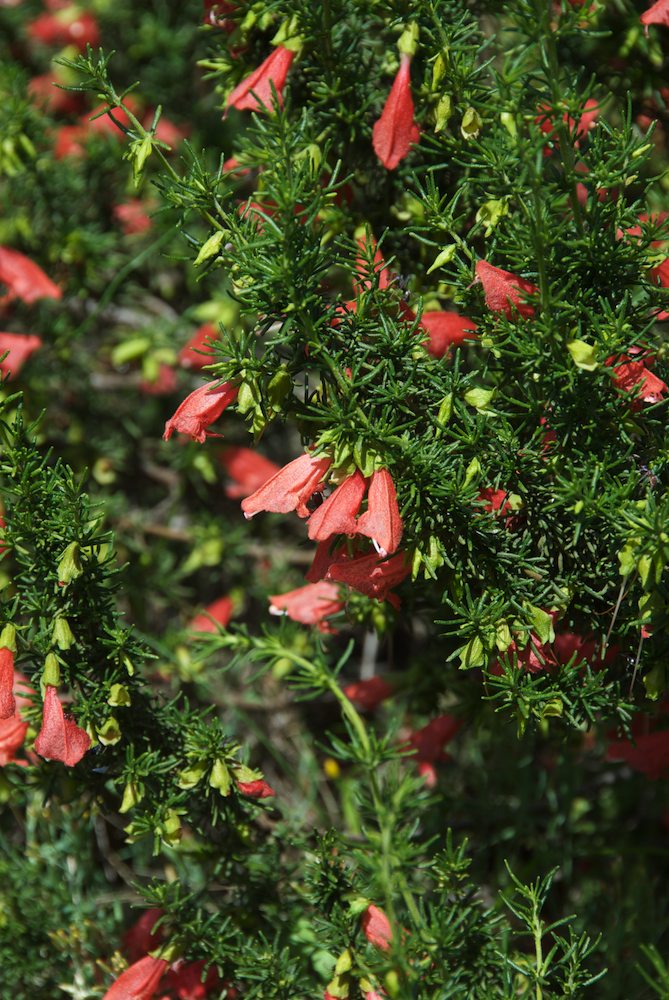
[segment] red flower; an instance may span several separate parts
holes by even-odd
[[[69,92],[59,89],[57,85],[65,83],[65,78],[56,76],[55,72],[49,72],[33,77],[28,84],[28,92],[32,100],[46,111],[53,115],[64,114],[75,114],[82,109],[82,94]]]
[[[165,362],[161,362],[155,380],[151,381],[143,378],[139,383],[139,389],[143,394],[156,396],[163,395],[171,395],[177,387],[177,377],[173,368]]]
[[[218,332],[212,324],[205,323],[195,331],[179,353],[178,360],[182,367],[192,369],[201,369],[212,362],[212,352],[206,348],[206,342],[218,339]]]
[[[367,255],[368,242],[374,251],[373,264],[373,273],[378,275],[378,285],[379,289],[387,288],[391,281],[391,276],[382,254],[373,237],[367,238],[366,234],[357,238],[357,243],[360,249],[360,253],[356,259],[353,283],[353,290],[355,297],[372,287],[372,282],[368,276],[369,270]],[[355,310],[355,302],[345,303],[345,308]]]
[[[16,713],[8,718],[0,721],[0,766],[4,767],[8,764],[14,762],[16,753],[24,743],[25,735],[28,728],[28,722],[23,722],[18,713]]]
[[[326,457],[315,457],[306,452],[282,468],[272,476],[258,489],[241,502],[242,509],[247,519],[262,511],[285,513],[296,510],[300,517],[308,517],[310,513],[306,504],[321,485],[323,478],[332,461]]]
[[[223,30],[227,33],[231,33],[236,26],[234,21],[227,18],[227,15],[234,12],[238,4],[229,0],[204,0],[204,23]]]
[[[643,774],[650,780],[656,780],[669,775],[669,730],[659,731],[636,735],[633,742],[627,739],[610,742],[607,748],[606,755],[608,760],[625,762],[633,769]]]
[[[368,679],[352,683],[342,689],[347,698],[359,708],[366,711],[372,711],[382,702],[394,694],[394,687],[378,675]]]
[[[62,298],[62,291],[47,276],[38,265],[21,253],[7,247],[0,247],[0,282],[8,287],[7,299],[18,298],[29,304],[46,297],[58,299]]]
[[[354,534],[359,530],[356,519],[365,491],[366,486],[365,479],[357,468],[354,473],[340,484],[315,512],[311,514],[308,523],[308,535],[311,540],[324,541],[334,534]]]
[[[537,286],[512,273],[494,266],[483,260],[479,260],[476,265],[476,281],[480,281],[483,287],[486,305],[491,311],[504,313],[510,319],[517,313],[525,318],[533,317],[534,313],[534,307],[526,301],[526,297],[538,292]]]
[[[228,97],[226,103],[227,108],[234,107],[240,110],[247,110],[258,111],[263,107],[268,110],[272,111],[272,83],[275,88],[279,105],[282,106],[282,93],[289,70],[295,57],[296,53],[282,46],[278,46],[259,67],[243,80],[232,92]]]
[[[383,910],[373,904],[369,904],[361,917],[361,926],[364,934],[368,941],[374,946],[384,951],[389,951],[392,939],[392,930],[388,919]]]
[[[99,29],[96,19],[92,14],[86,13],[78,14],[73,8],[73,16],[63,15],[56,15],[46,12],[40,15],[28,24],[27,33],[30,38],[45,45],[58,46],[75,45],[81,52],[85,52],[87,43],[94,47],[99,46],[100,36]]]
[[[314,583],[310,583],[304,586],[283,594],[270,596],[270,614],[285,614],[294,621],[309,625],[317,625],[321,631],[330,631],[329,627],[323,622],[325,618],[340,611],[345,606],[339,595],[339,589],[336,584],[324,580]]]
[[[125,932],[122,943],[123,949],[131,963],[136,962],[150,951],[157,949],[160,945],[164,935],[161,927],[154,931],[155,926],[159,918],[163,915],[164,911],[159,908],[149,908],[143,912],[136,922]]]
[[[218,975],[214,967],[210,967],[203,983],[202,979],[205,963],[204,959],[196,962],[188,962],[180,961],[174,964],[167,973],[164,988],[170,992],[175,994],[178,1000],[205,1000],[211,990],[218,986],[220,982]]]
[[[152,225],[152,221],[146,210],[146,205],[141,199],[135,198],[114,206],[113,211],[114,218],[126,235],[139,235],[144,233],[150,229]]]
[[[39,336],[0,332],[0,355],[9,352],[7,357],[0,361],[0,373],[17,375],[25,363],[34,352],[42,346],[42,341]]]
[[[373,148],[382,165],[390,170],[395,169],[408,153],[411,146],[419,141],[419,128],[414,119],[414,107],[411,92],[410,69],[411,60],[407,54],[402,54],[400,62],[400,67],[396,76],[380,117],[375,124],[373,130]]]
[[[8,647],[0,647],[0,720],[6,720],[15,714],[16,710],[16,701],[13,693],[14,679],[14,654]]]
[[[272,476],[280,471],[280,467],[275,463],[249,448],[239,446],[227,448],[221,457],[222,464],[234,483],[225,487],[226,496],[230,498],[240,498],[258,489]]]
[[[55,132],[55,140],[53,148],[54,158],[58,160],[71,156],[84,156],[85,152],[86,128],[81,125],[63,125]]]
[[[274,797],[276,793],[266,781],[259,779],[246,782],[238,781],[237,784],[238,791],[243,795],[250,798],[259,799],[270,797]]]
[[[669,0],[659,0],[641,15],[640,20],[644,26],[646,34],[648,33],[648,25],[655,24],[669,26]]]
[[[123,972],[105,994],[102,1000],[151,1000],[155,993],[161,980],[169,965],[165,960],[146,955]]]
[[[437,779],[436,770],[434,764],[439,761],[447,760],[448,756],[444,751],[444,746],[456,735],[462,724],[461,720],[446,714],[437,717],[422,728],[413,732],[409,737],[406,747],[416,751],[413,759],[418,765],[419,772],[425,779],[429,787],[434,787]]]
[[[640,401],[651,403],[658,403],[669,388],[661,379],[648,370],[643,360],[623,362],[614,366],[614,386],[622,392],[630,393],[638,389],[638,395],[632,405],[632,409],[640,409]],[[609,357],[607,364],[614,360]]]
[[[391,476],[387,469],[380,469],[373,472],[368,491],[368,510],[357,520],[357,533],[365,535],[372,539],[380,555],[384,557],[396,551],[402,536],[403,526],[397,503],[395,487]]]
[[[47,685],[44,702],[42,726],[34,744],[35,752],[48,759],[60,761],[69,766],[73,766],[80,761],[91,745],[90,736],[70,717],[65,717],[55,686]]]
[[[203,611],[193,618],[188,627],[191,631],[210,633],[214,633],[218,631],[216,625],[217,623],[224,627],[227,626],[232,616],[233,604],[230,597],[225,596],[215,601],[206,607]]]
[[[476,329],[477,325],[470,319],[455,312],[441,311],[430,311],[422,313],[421,325],[428,332],[428,339],[425,343],[426,348],[431,355],[437,358],[441,358],[447,355],[451,346],[461,346],[464,342],[477,339]]]
[[[481,490],[478,496],[478,500],[482,502],[484,509],[490,513],[504,515],[510,508],[506,500],[507,492],[500,489],[494,490],[491,488],[486,488]]]
[[[226,382],[219,385],[206,384],[195,390],[182,402],[173,415],[166,423],[163,439],[169,441],[174,431],[185,434],[200,443],[204,443],[207,435],[207,429],[236,398],[238,393],[238,388]]]
[[[390,558],[382,561],[374,551],[366,554],[351,558],[341,555],[327,567],[326,579],[345,583],[362,593],[379,601],[388,600],[395,608],[399,608],[399,598],[389,592],[410,574],[410,567],[404,553],[398,553]]]

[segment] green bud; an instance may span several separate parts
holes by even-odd
[[[285,365],[282,365],[275,374],[270,381],[267,388],[267,396],[269,401],[273,407],[278,408],[291,391],[293,386],[293,380]]]
[[[130,338],[115,346],[111,354],[112,363],[116,366],[121,366],[139,358],[144,355],[151,346],[151,342],[150,338],[143,336],[139,336]]]
[[[288,20],[282,23],[279,29],[270,42],[276,46],[280,45],[289,50],[299,54],[303,46],[303,40],[299,33],[299,24],[296,14]]]
[[[462,484],[466,487],[472,482],[479,477],[482,471],[480,461],[476,457],[471,460],[466,469],[464,483]]]
[[[446,425],[450,420],[453,409],[453,393],[451,392],[444,397],[440,405],[437,416],[437,420],[440,425]]]
[[[448,50],[446,49],[438,54],[433,64],[432,73],[432,91],[435,92],[439,86],[446,73],[447,68]]]
[[[5,625],[0,634],[0,648],[5,648],[10,650],[11,652],[16,653],[16,629],[14,625],[10,623]]]
[[[67,619],[59,616],[55,619],[52,634],[52,642],[61,650],[68,650],[76,641]]]
[[[481,205],[476,214],[476,221],[482,223],[485,227],[485,236],[489,237],[497,226],[502,218],[509,214],[508,200],[505,198],[490,200]]]
[[[51,686],[58,687],[61,680],[61,674],[60,665],[56,656],[54,653],[48,653],[45,659],[40,682],[41,691],[43,696],[47,686]]]
[[[347,947],[339,956],[335,965],[335,975],[339,976],[351,969],[353,964],[350,950]]]
[[[455,256],[457,248],[456,244],[449,244],[439,253],[430,267],[427,272],[428,274],[440,267],[451,262]]]
[[[128,689],[123,685],[119,683],[113,683],[107,701],[110,706],[115,707],[124,707],[131,704],[131,698]]]
[[[465,401],[471,406],[480,411],[486,411],[494,396],[494,390],[486,390],[482,388],[475,388],[468,391],[464,394]]]
[[[180,772],[177,779],[178,786],[183,789],[190,789],[196,786],[202,778],[206,770],[206,766],[203,762],[195,765]]]
[[[567,343],[567,348],[576,366],[582,370],[593,371],[598,367],[598,362],[596,358],[597,352],[596,347],[581,340],[574,340]]]
[[[230,773],[225,763],[217,758],[214,764],[209,779],[210,786],[218,790],[222,796],[227,797],[230,793],[232,783]]]
[[[111,715],[97,730],[97,739],[104,745],[114,745],[119,742],[122,736],[120,727],[116,719]]]
[[[147,135],[142,138],[133,140],[130,144],[123,157],[132,161],[133,176],[136,186],[139,186],[146,161],[152,152],[153,148],[153,136]]]
[[[458,651],[460,663],[459,669],[470,669],[475,667],[484,666],[486,659],[483,643],[479,637],[477,635]]]
[[[162,838],[168,846],[176,846],[180,841],[182,834],[181,821],[177,812],[170,808],[166,813],[163,823],[160,824],[159,831]]]
[[[225,237],[225,233],[219,230],[214,233],[203,243],[195,260],[193,265],[198,266],[218,254]]]
[[[404,30],[398,40],[397,46],[400,53],[412,57],[415,55],[419,36],[419,27],[417,23],[411,22]]]
[[[392,970],[387,973],[384,979],[385,988],[389,996],[392,998],[399,997],[401,989],[398,973],[394,970]]]
[[[234,776],[237,781],[245,783],[262,779],[262,774],[260,771],[251,769],[245,765],[238,764],[231,767]]]
[[[464,139],[474,139],[478,137],[482,126],[482,120],[477,112],[474,108],[470,107],[464,113],[461,124],[461,133]]]
[[[127,812],[142,800],[144,793],[144,788],[133,781],[129,781],[126,785],[124,789],[121,805],[118,811],[122,814]]]
[[[125,668],[129,676],[133,676],[135,672],[134,666],[132,662],[128,656],[123,656],[122,661],[123,665]]]
[[[81,565],[79,544],[77,541],[70,543],[61,555],[57,568],[58,581],[63,584],[67,585],[82,574],[83,570]]]
[[[450,95],[444,94],[439,100],[436,106],[435,113],[435,125],[434,132],[440,132],[445,127],[452,114],[452,99]]]
[[[517,126],[513,114],[509,112],[502,112],[500,115],[500,120],[503,125],[514,140],[517,136]]]

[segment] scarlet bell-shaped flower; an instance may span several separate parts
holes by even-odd
[[[22,253],[7,247],[0,247],[0,284],[6,285],[8,290],[6,298],[10,300],[17,297],[30,305],[42,298],[48,298],[60,299],[62,295],[62,290],[52,282],[40,267]]]
[[[178,359],[181,366],[190,369],[200,369],[212,362],[211,350],[207,348],[207,342],[218,339],[217,329],[211,324],[205,323],[198,328],[179,352]]]
[[[148,231],[152,225],[152,220],[147,211],[147,205],[142,199],[134,198],[118,204],[113,207],[113,217],[124,233],[129,236],[142,234]]]
[[[310,512],[306,504],[322,483],[322,479],[331,463],[328,457],[315,457],[306,452],[282,468],[265,482],[259,489],[242,501],[241,507],[247,520],[260,511],[285,513],[296,510],[300,517],[308,517]]]
[[[230,597],[224,596],[209,605],[199,614],[193,618],[188,627],[191,631],[210,633],[215,633],[217,623],[224,627],[227,626],[232,616],[233,608],[233,603]]]
[[[476,265],[476,281],[480,281],[483,287],[486,305],[491,311],[504,313],[506,317],[510,319],[517,313],[526,319],[534,316],[534,308],[526,299],[527,295],[532,295],[538,292],[537,286],[510,272],[494,266],[483,260],[479,260]]]
[[[73,766],[80,761],[91,745],[90,736],[70,717],[65,717],[55,686],[47,685],[44,700],[42,726],[34,744],[35,751],[42,757],[63,762],[68,766]]]
[[[388,919],[383,910],[371,903],[363,913],[361,917],[361,925],[363,933],[370,943],[381,950],[386,951],[390,949],[392,938],[392,930]]]
[[[16,701],[13,693],[14,679],[14,654],[8,647],[0,647],[0,720],[4,720],[9,718],[15,714],[16,708]]]
[[[279,466],[256,451],[242,446],[227,448],[221,457],[221,463],[230,477],[234,481],[225,487],[225,495],[234,499],[242,497],[260,488],[271,477],[281,470]]]
[[[308,535],[311,540],[323,541],[335,534],[354,534],[359,530],[356,519],[365,491],[366,486],[365,479],[357,468],[354,473],[346,478],[310,517],[308,523]]]
[[[25,739],[25,735],[28,727],[28,723],[23,721],[17,712],[11,716],[0,721],[0,768],[15,761],[17,751],[22,747]]]
[[[402,54],[400,63],[400,67],[396,76],[380,117],[375,124],[373,130],[373,148],[378,158],[386,169],[393,170],[406,157],[412,145],[419,141],[419,128],[414,119],[414,107],[411,91],[410,68],[411,60],[408,54]]]
[[[352,683],[344,687],[343,691],[347,698],[357,707],[365,711],[371,711],[394,693],[394,687],[378,675],[368,679]]]
[[[435,763],[448,759],[448,755],[444,751],[444,746],[455,736],[462,724],[460,720],[453,716],[444,714],[430,721],[427,725],[411,734],[406,747],[416,751],[414,759],[418,766],[419,774],[424,777],[428,787],[436,786],[437,776]]]
[[[0,373],[17,375],[31,355],[43,345],[40,337],[36,335],[0,332],[0,356],[6,352],[10,352],[0,363]]]
[[[282,92],[290,69],[296,53],[279,44],[261,65],[241,82],[228,97],[226,103],[227,108],[235,107],[239,110],[248,110],[257,111],[263,108],[272,111],[272,83],[275,88],[279,105],[282,105]]]
[[[163,938],[163,931],[162,926],[154,930],[156,923],[165,912],[159,908],[149,908],[143,912],[136,922],[124,933],[122,941],[124,951],[131,963],[136,962],[150,951],[157,949],[160,945]]]
[[[667,384],[647,368],[643,360],[635,360],[623,362],[614,366],[614,386],[622,392],[630,393],[636,390],[638,394],[636,399],[632,404],[632,409],[639,410],[641,402],[652,403],[660,402],[664,395],[668,390]]]
[[[148,955],[134,963],[119,976],[115,982],[105,994],[102,1000],[151,1000],[170,964],[165,960]]]
[[[212,990],[221,983],[215,968],[210,967],[203,983],[202,978],[206,962],[202,960],[196,962],[179,961],[172,966],[167,973],[165,983],[163,988],[179,1000],[206,1000]],[[226,997],[231,996],[228,991]]]
[[[163,438],[167,442],[175,431],[185,434],[200,443],[204,443],[207,435],[207,429],[236,398],[238,393],[238,388],[227,382],[217,386],[207,383],[194,391],[182,402],[173,415],[166,423]]]
[[[392,478],[387,469],[380,469],[373,472],[369,486],[367,511],[358,518],[356,530],[358,534],[363,534],[372,539],[380,555],[384,557],[396,551],[402,536],[403,526],[398,507],[395,488]]]
[[[652,24],[669,26],[669,0],[658,0],[640,16],[640,20],[644,27],[646,34],[648,33],[648,26]]]
[[[344,601],[340,598],[338,585],[327,581],[321,580],[280,595],[274,595],[270,597],[270,614],[285,614],[293,620],[300,623],[310,625],[317,625],[321,631],[330,631],[324,620],[330,615],[338,613],[344,606]]]
[[[243,795],[249,798],[258,799],[262,799],[275,796],[275,792],[269,784],[263,778],[246,782],[238,781],[237,786],[238,791]]]
[[[351,559],[340,555],[327,569],[326,578],[347,584],[361,593],[380,601],[388,600],[395,608],[399,608],[399,599],[390,591],[410,574],[410,567],[404,553],[397,553],[389,559],[382,560],[374,551]]]
[[[441,358],[447,355],[451,346],[456,347],[462,345],[464,342],[477,339],[476,329],[477,325],[470,319],[455,312],[441,311],[429,311],[423,313],[421,317],[421,326],[428,332],[428,339],[425,343],[426,348],[433,357]]]

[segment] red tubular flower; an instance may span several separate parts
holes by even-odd
[[[656,780],[669,775],[669,730],[665,730],[635,735],[634,742],[625,739],[609,743],[606,753],[607,759],[613,761],[624,761],[634,770],[643,774],[650,780]]]
[[[95,17],[89,13],[74,14],[74,16],[61,15],[45,12],[29,23],[27,27],[27,33],[30,38],[45,45],[58,46],[74,45],[84,53],[88,44],[94,47],[99,45],[100,37],[99,28]]]
[[[365,491],[366,486],[365,479],[357,468],[354,473],[345,479],[310,517],[308,523],[308,535],[311,540],[324,541],[336,534],[354,534],[359,530],[356,519]]]
[[[659,402],[668,390],[667,384],[649,370],[643,360],[622,362],[614,366],[614,385],[619,391],[629,393],[638,390],[638,396],[632,404],[632,409],[639,409],[642,401],[651,404]],[[607,364],[611,362],[612,358],[608,358]]]
[[[224,627],[227,626],[232,616],[233,608],[231,597],[225,596],[207,606],[203,611],[193,618],[188,627],[192,631],[209,633],[213,633],[217,632],[217,623]]]
[[[392,930],[388,919],[383,910],[371,903],[363,913],[361,917],[361,925],[363,933],[369,942],[375,947],[387,952],[390,948],[392,937]]]
[[[382,165],[390,170],[395,169],[408,153],[412,145],[418,142],[420,133],[418,125],[414,120],[414,106],[411,93],[410,69],[411,59],[407,54],[402,54],[400,62],[400,67],[396,76],[380,117],[375,124],[373,130],[373,148]]]
[[[211,352],[206,348],[206,342],[218,339],[218,332],[212,324],[205,323],[195,331],[179,353],[178,358],[180,365],[185,368],[194,369],[201,369],[206,365],[210,364],[212,360]]]
[[[372,282],[368,276],[369,272],[368,261],[366,253],[368,241],[374,250],[373,269],[374,274],[378,274],[378,289],[384,289],[390,284],[391,276],[381,251],[377,246],[373,236],[368,240],[366,234],[357,239],[357,243],[360,248],[360,253],[356,259],[353,283],[353,294],[357,296],[372,287]],[[351,309],[355,309],[355,302],[350,302],[345,305]]]
[[[410,735],[406,747],[417,751],[412,759],[417,763],[419,772],[424,778],[429,787],[435,787],[437,779],[437,774],[434,765],[439,761],[447,760],[448,756],[444,751],[444,747],[456,734],[462,725],[461,721],[453,716],[445,714],[437,717],[425,726]]]
[[[242,509],[247,520],[260,511],[285,513],[296,510],[300,517],[308,517],[310,513],[306,504],[322,483],[322,479],[331,463],[328,457],[315,457],[306,452],[282,468],[272,476],[258,489],[241,502]]]
[[[204,960],[193,962],[177,961],[169,970],[166,976],[164,987],[170,994],[174,994],[177,1000],[205,1000],[211,990],[220,985],[220,981],[215,968],[210,967],[203,983],[202,976],[206,964]],[[228,991],[227,996],[231,996]]]
[[[226,103],[227,108],[234,107],[240,110],[248,110],[257,111],[261,109],[272,110],[272,83],[275,88],[279,105],[282,106],[282,93],[289,71],[296,53],[282,46],[277,46],[262,64],[239,84],[228,97]]]
[[[356,529],[358,534],[363,534],[372,539],[380,555],[384,557],[396,551],[402,536],[403,526],[397,503],[395,487],[391,476],[386,468],[373,471],[368,492],[368,509],[358,520]]]
[[[237,786],[238,791],[243,795],[249,798],[262,799],[270,797],[274,797],[276,793],[268,783],[261,779],[246,782],[238,781]]]
[[[163,937],[162,927],[153,930],[158,920],[165,912],[159,908],[149,908],[143,912],[136,922],[124,933],[122,941],[123,950],[131,963],[136,962],[150,951],[157,949],[161,944]]]
[[[169,966],[168,962],[162,959],[146,955],[123,972],[105,994],[102,1000],[151,1000],[155,993],[164,974]]]
[[[73,766],[80,761],[91,745],[90,736],[70,717],[65,717],[55,686],[47,685],[44,702],[42,726],[34,744],[35,751],[42,757],[63,762],[68,766]]]
[[[270,597],[270,614],[285,614],[293,620],[306,625],[317,625],[321,631],[331,631],[323,619],[339,612],[344,606],[344,601],[340,598],[338,585],[327,581],[321,580],[280,595],[274,595]]]
[[[267,480],[280,471],[280,467],[275,463],[261,455],[253,449],[240,446],[227,448],[221,457],[221,462],[228,474],[234,482],[225,487],[225,495],[233,499],[240,498],[260,488]]]
[[[115,220],[126,235],[140,235],[148,231],[152,225],[152,221],[147,211],[145,202],[140,199],[136,198],[113,206],[113,215]]]
[[[71,156],[78,157],[84,156],[86,152],[85,148],[86,130],[84,126],[80,125],[63,125],[56,131],[53,149],[54,158],[58,160]]]
[[[327,579],[345,583],[362,593],[379,601],[388,600],[395,608],[399,608],[399,599],[390,591],[410,574],[410,567],[404,553],[398,553],[388,559],[382,561],[374,551],[351,559],[341,555],[329,565],[326,575]]]
[[[13,716],[16,711],[16,701],[13,693],[14,679],[14,654],[8,647],[0,647],[0,720],[5,720]]]
[[[669,26],[669,0],[658,0],[640,16],[640,22],[644,25],[645,33],[648,34],[648,26],[653,24]]]
[[[17,751],[23,746],[25,736],[28,726],[27,722],[22,721],[18,713],[0,721],[0,766],[3,767],[15,761]]]
[[[195,390],[182,402],[173,415],[166,423],[163,438],[167,442],[175,431],[182,433],[201,443],[205,442],[208,428],[237,397],[238,388],[226,382],[220,385],[206,384]]]
[[[344,695],[357,707],[365,711],[371,711],[394,693],[394,687],[378,675],[368,679],[352,683],[343,688]]]
[[[455,312],[441,311],[430,311],[422,313],[421,325],[428,332],[428,338],[425,342],[426,349],[433,357],[441,358],[447,355],[451,346],[455,347],[460,346],[465,342],[477,339],[476,329],[477,325],[470,319]]]
[[[28,92],[32,100],[45,110],[54,115],[65,114],[75,114],[81,111],[83,106],[82,94],[60,90],[57,85],[67,82],[63,77],[59,77],[52,71],[32,77],[28,84]]]
[[[143,394],[156,396],[163,395],[171,395],[175,390],[177,386],[177,377],[173,368],[165,362],[161,362],[159,366],[157,375],[154,381],[143,379],[139,382],[139,389]]]
[[[43,342],[39,336],[0,332],[0,355],[9,352],[7,357],[0,361],[0,373],[18,375],[23,366],[33,353],[41,347]]]
[[[0,283],[8,287],[7,299],[18,298],[29,304],[46,297],[57,299],[62,298],[62,291],[47,276],[40,267],[27,257],[19,252],[7,247],[0,247]]]
[[[528,296],[538,292],[537,286],[512,273],[494,266],[483,260],[479,260],[476,265],[476,281],[480,281],[483,287],[486,305],[491,311],[504,313],[507,318],[511,320],[516,312],[525,319],[534,316],[534,307],[524,299]]]

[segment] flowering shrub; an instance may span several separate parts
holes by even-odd
[[[242,998],[657,997],[667,996],[665,858],[669,771],[666,678],[669,536],[666,331],[669,248],[664,50],[669,43],[666,4],[416,1],[403,5],[354,0],[132,4],[127,1],[0,0],[0,218],[2,589],[0,632],[1,966],[6,994],[20,998]]]

